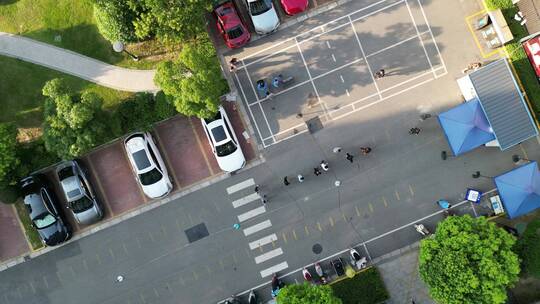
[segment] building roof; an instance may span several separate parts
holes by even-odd
[[[530,212],[536,209],[540,208],[540,172],[537,163],[534,161],[498,176],[494,179],[502,202],[509,217],[510,218],[514,218]]]
[[[492,63],[478,70],[471,73],[469,77],[488,121],[492,128],[501,150],[507,149],[528,139],[537,135],[538,131],[512,73],[505,57]]]
[[[517,3],[519,10],[523,13],[526,20],[525,25],[530,35],[537,32],[540,32],[540,3],[536,0],[520,0]]]

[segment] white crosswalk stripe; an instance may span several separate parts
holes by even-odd
[[[266,220],[262,222],[249,227],[244,229],[243,231],[245,236],[248,236],[255,233],[265,229],[271,227],[272,225],[270,220]]]
[[[276,234],[271,234],[260,239],[249,243],[249,246],[251,250],[258,248],[270,243],[277,241],[277,237]]]
[[[269,260],[273,258],[283,254],[283,250],[280,248],[276,248],[276,249],[269,251],[261,255],[255,257],[255,260],[256,264],[260,264],[261,263]]]
[[[249,211],[241,214],[237,216],[239,222],[243,222],[249,219],[257,216],[266,212],[266,210],[265,206],[261,206],[261,207],[256,208]]]
[[[261,271],[260,272],[262,278],[268,277],[274,273],[276,273],[288,268],[288,266],[287,262],[283,262],[266,269],[265,269]]]
[[[256,200],[259,200],[260,202],[260,195],[257,193],[253,193],[251,194],[246,196],[232,202],[233,207],[236,208],[243,206],[247,204]]]
[[[254,186],[255,184],[255,183],[252,177],[251,179],[246,180],[237,184],[231,186],[226,189],[226,190],[229,195],[236,192],[251,186]]]

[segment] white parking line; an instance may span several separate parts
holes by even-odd
[[[232,202],[233,207],[236,208],[243,206],[247,204],[256,200],[260,199],[260,195],[257,193],[253,193],[251,194],[246,196]]]
[[[334,54],[332,53],[331,55],[334,62],[336,62],[336,59]]]
[[[272,250],[265,253],[261,255],[255,257],[255,263],[258,264],[269,260],[273,258],[283,254],[283,250],[281,248],[277,248],[277,249]]]
[[[410,16],[414,26],[419,38],[421,44],[425,54],[430,67],[432,71],[435,78],[437,78],[437,76],[433,68],[432,62],[426,49],[422,38],[419,31],[418,27],[415,20],[414,19],[413,15],[408,2],[409,1],[405,0],[405,3]]]
[[[254,179],[252,178],[247,180],[246,180],[226,188],[226,190],[229,195],[236,192],[251,186],[254,186],[255,184]]]
[[[270,243],[277,241],[277,235],[275,234],[271,234],[255,241],[249,243],[249,246],[251,250],[258,248]]]
[[[432,32],[431,27],[425,14],[425,12],[421,3],[420,0],[417,0],[418,4],[419,7],[423,16],[424,20],[429,32],[434,45],[438,53],[439,58],[443,67],[444,67],[445,72],[444,74],[448,73],[447,72],[446,66],[443,58],[441,54],[437,43]]]
[[[238,77],[237,73],[234,73],[234,75],[238,84],[239,84],[240,90],[245,101],[248,102],[247,99],[247,98],[242,85]],[[262,135],[260,131],[259,127],[257,123],[255,123],[255,127],[260,138],[262,138]],[[254,121],[256,121],[255,120],[251,107],[248,106],[248,110],[250,114]],[[265,146],[263,141],[263,146]],[[247,74],[247,69],[246,72]]]
[[[272,225],[270,220],[266,220],[262,222],[249,227],[244,229],[243,231],[245,236],[248,236],[265,229],[271,227]]]
[[[259,215],[265,212],[266,212],[266,210],[265,206],[261,206],[261,207],[256,208],[244,213],[237,216],[239,222],[243,222],[249,219]]]
[[[327,39],[326,43],[328,48],[331,49],[331,46],[329,41]]]
[[[279,264],[278,264],[264,270],[260,271],[261,277],[264,278],[278,272],[288,268],[288,266],[287,262],[283,262]]]
[[[343,84],[345,82],[343,77],[344,76],[340,75],[340,79]]]

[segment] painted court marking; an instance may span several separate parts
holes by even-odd
[[[243,231],[245,236],[248,236],[255,233],[265,229],[271,227],[272,225],[270,220],[266,220],[262,222],[249,227],[244,229]]]
[[[271,259],[275,257],[279,256],[283,254],[283,250],[281,248],[277,248],[277,249],[272,250],[265,253],[256,257],[255,258],[255,263],[258,264],[262,263]]]
[[[273,242],[277,241],[277,239],[278,239],[276,234],[271,234],[260,239],[249,243],[249,246],[251,250],[258,248]]]

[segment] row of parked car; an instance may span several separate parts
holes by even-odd
[[[35,174],[21,180],[21,186],[24,197],[24,202],[33,226],[38,232],[44,244],[48,246],[54,246],[68,240],[73,232],[66,219],[63,208],[51,187],[51,182],[45,175]],[[137,132],[126,137],[124,141],[124,148],[135,178],[146,196],[153,199],[163,197],[169,194],[173,187],[165,164],[157,146],[149,132]],[[78,160],[71,160],[60,163],[55,169],[55,176],[59,183],[63,198],[67,203],[67,207],[78,224],[86,225],[95,223],[103,218],[104,214],[102,205],[98,201],[88,178],[88,172]],[[218,164],[221,169],[228,172],[236,171],[244,167],[246,162],[238,141],[224,108],[220,106],[219,111],[213,119],[200,119]]]
[[[214,7],[214,14],[217,20],[217,27],[224,39],[226,44],[230,48],[237,48],[242,46],[249,42],[251,36],[246,26],[240,17],[232,0],[227,0],[223,1],[218,1]],[[274,32],[279,27],[280,23],[279,17],[271,0],[244,0],[256,33],[261,35],[265,35]],[[308,6],[308,0],[280,0],[281,5],[286,14],[293,15],[300,13],[306,10]]]

